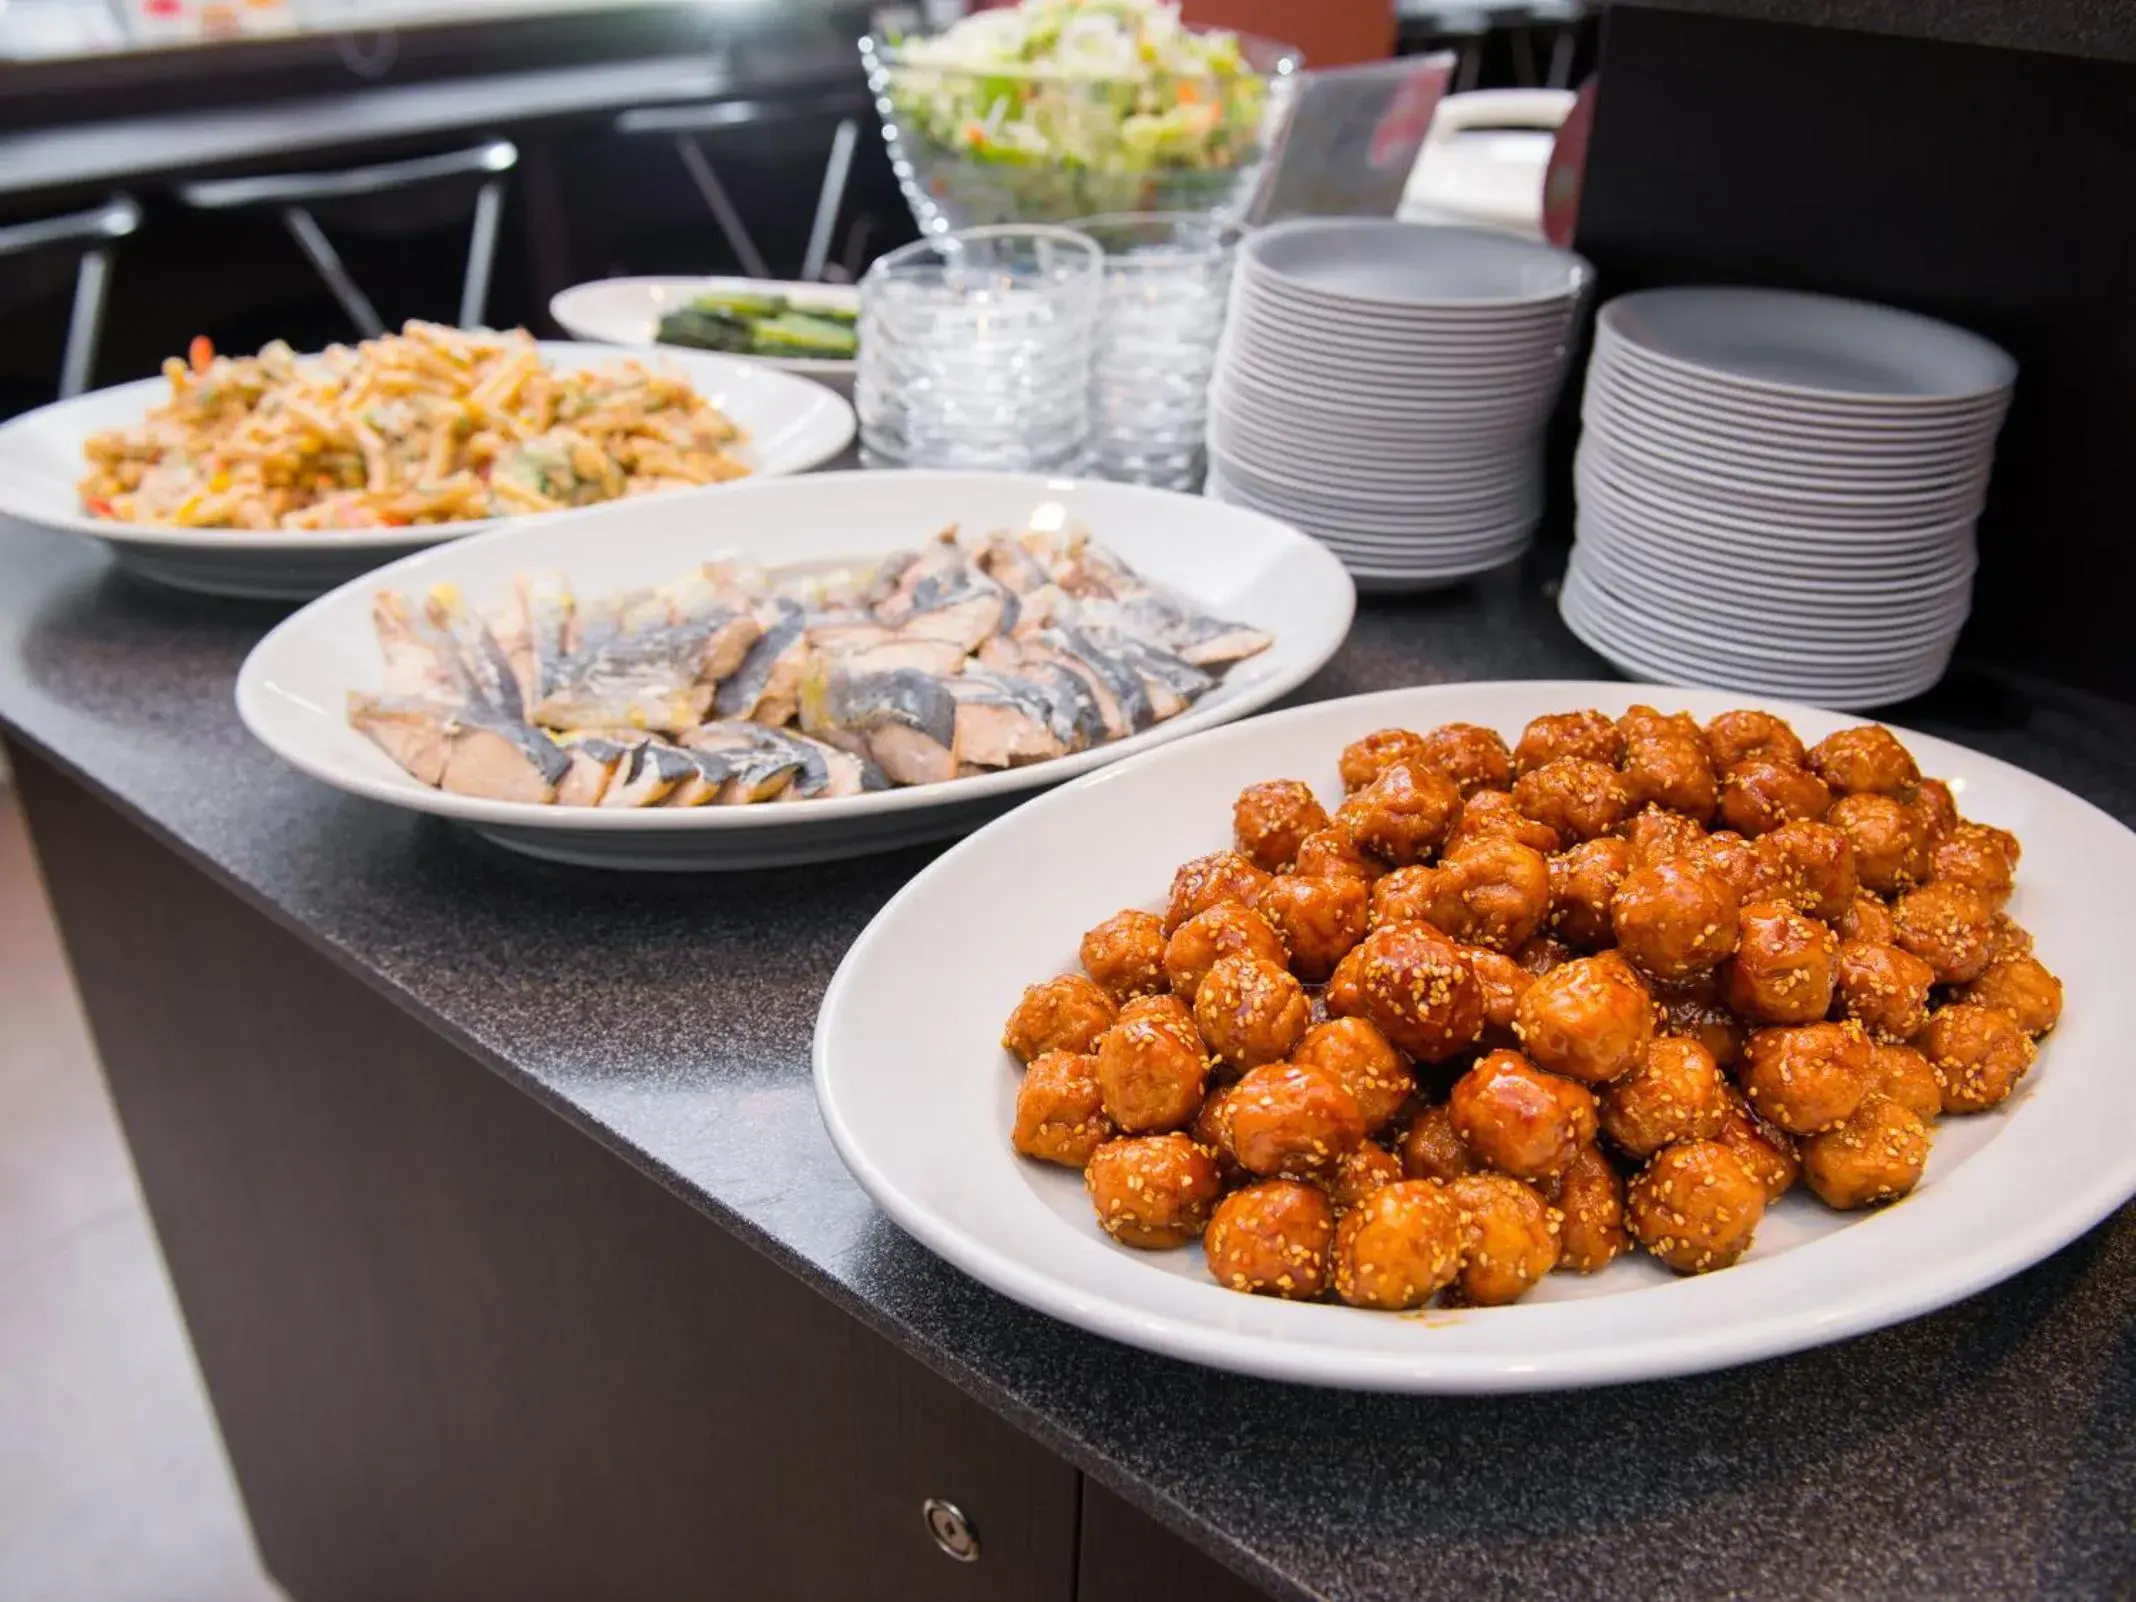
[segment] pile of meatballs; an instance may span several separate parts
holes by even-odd
[[[1234,805],[1234,847],[1181,866],[1163,914],[1125,909],[1082,937],[1082,971],[1030,987],[1007,1022],[1003,1044],[1024,1065],[1011,1138],[1025,1157],[1081,1169],[1100,1225],[1124,1246],[1167,1250],[1200,1238],[1214,1279],[1241,1292],[1389,1310],[1513,1302],[1553,1270],[1594,1274],[1636,1244],[1681,1274],[1725,1268],[1748,1250],[1764,1211],[1800,1181],[1833,1208],[1863,1208],[1905,1196],[1920,1180],[1939,1116],[1982,1112],[2009,1097],[2060,1014],[2061,988],[2007,914],[2020,845],[2007,831],[1961,819],[1950,793],[1881,725],[1847,728],[1807,748],[1785,721],[1755,710],[1730,711],[1707,723],[1638,706],[1619,719],[1583,710],[1537,718],[1510,750],[1497,732],[1470,724],[1376,732],[1341,751],[1342,802],[1331,815],[1303,781],[1251,785]]]

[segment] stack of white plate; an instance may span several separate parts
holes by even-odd
[[[1244,244],[1210,398],[1208,495],[1291,521],[1333,548],[1363,590],[1416,590],[1449,584],[1510,562],[1526,551],[1543,508],[1541,437],[1560,389],[1591,268],[1571,252],[1497,233],[1372,219],[1309,219],[1259,231]]]
[[[1577,540],[1560,607],[1572,631],[1632,678],[1705,684],[1854,708],[1920,694],[1942,677],[1969,609],[1977,560],[1974,531],[2017,365],[2003,349],[1972,333],[1896,308],[1799,293],[1741,288],[1688,288],[1632,293],[1602,308],[1586,384],[1577,472]]]

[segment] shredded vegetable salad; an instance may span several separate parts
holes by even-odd
[[[1176,5],[1153,0],[1024,0],[1019,6],[976,13],[936,35],[897,43],[891,95],[901,116],[928,142],[992,163],[1119,173],[1231,167],[1257,149],[1267,90],[1234,33],[1187,28]]]
[[[744,433],[678,376],[629,361],[592,371],[552,371],[527,333],[470,333],[412,321],[402,333],[302,358],[278,340],[251,357],[217,356],[205,339],[195,340],[188,359],[165,362],[171,398],[138,424],[93,435],[84,446],[92,470],[80,487],[86,509],[97,518],[180,527],[318,530],[452,522],[547,511],[742,477],[750,470],[727,451]]]

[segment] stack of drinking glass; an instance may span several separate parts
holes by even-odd
[[[1064,227],[998,227],[946,234],[885,255],[861,282],[860,358],[856,392],[864,459],[869,465],[1090,473],[1108,479],[1193,491],[1202,484],[1208,396],[1239,232],[1200,214],[1101,215]]]
[[[856,392],[863,461],[874,467],[929,467],[1013,471],[1081,471],[1090,435],[1094,339],[1103,280],[1100,246],[1082,234],[1053,226],[980,228],[921,241],[878,258],[862,281]]]

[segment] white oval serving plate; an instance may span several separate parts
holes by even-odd
[[[1018,475],[916,471],[831,473],[729,486],[717,501],[655,496],[532,521],[407,557],[316,600],[266,635],[241,668],[235,696],[247,728],[285,760],[331,786],[392,805],[455,819],[504,847],[549,860],[603,868],[643,870],[751,869],[861,855],[963,832],[1030,792],[1256,710],[1297,687],[1332,656],[1346,636],[1355,604],[1351,582],[1333,555],[1290,525],[1198,497],[1129,486]],[[1146,577],[1177,589],[1211,612],[1271,632],[1272,648],[1231,668],[1216,689],[1180,716],[1121,742],[989,775],[851,797],[747,806],[628,810],[544,806],[456,796],[418,783],[346,722],[348,692],[377,690],[382,667],[369,609],[379,588],[419,591],[446,581],[487,607],[522,570],[560,568],[581,596],[664,582],[724,552],[776,567],[864,562],[923,542],[950,522],[970,533],[1031,526],[1082,526]]]
[[[135,424],[168,398],[169,384],[161,377],[113,387],[42,408],[0,426],[0,513],[37,526],[95,538],[109,547],[124,567],[154,581],[190,591],[247,598],[309,599],[404,553],[505,526],[552,520],[565,512],[412,527],[317,531],[204,529],[117,522],[91,517],[82,509],[78,486],[87,469],[83,443],[98,431]],[[625,360],[650,361],[679,371],[703,397],[749,432],[749,441],[735,451],[760,479],[803,473],[837,456],[851,441],[857,425],[850,404],[823,386],[747,359],[662,347],[657,351],[567,342],[541,342],[540,349],[550,367],[573,372]],[[666,495],[697,505],[736,486],[723,483]]]
[[[1923,1187],[1886,1211],[1842,1215],[1797,1192],[1767,1214],[1749,1258],[1725,1272],[1680,1281],[1642,1255],[1589,1278],[1555,1274],[1518,1306],[1405,1316],[1236,1295],[1211,1280],[1198,1248],[1148,1254],[1116,1246],[1097,1229],[1077,1173],[1020,1159],[1008,1143],[1018,1074],[998,1043],[1002,1022],[1027,984],[1076,967],[1080,933],[1124,906],[1159,906],[1176,864],[1229,843],[1231,801],[1246,784],[1274,777],[1305,778],[1332,802],[1341,746],[1377,728],[1475,721],[1512,736],[1534,715],[1590,705],[1614,714],[1643,701],[1708,717],[1745,699],[1720,692],[1581,682],[1465,683],[1395,691],[1299,708],[1172,745],[1041,798],[947,852],[892,900],[857,940],[827,992],[814,1040],[814,1083],[830,1134],[857,1179],[898,1224],[952,1263],[1012,1298],[1092,1332],[1189,1361],[1281,1380],[1371,1390],[1430,1392],[1523,1391],[1644,1380],[1708,1370],[1816,1346],[1930,1311],[1998,1282],[2078,1236],[2136,1192],[2136,1077],[2125,1070],[2136,999],[2124,976],[2119,936],[2136,882],[2136,835],[2089,804],[2013,766],[1934,738],[1900,732],[1927,772],[1949,778],[1967,815],[2018,831],[2026,850],[2012,913],[2034,932],[2040,957],[2067,981],[2068,1011],[2020,1091],[1996,1113],[1943,1121]],[[1858,720],[1840,714],[1771,702],[1809,740]]]

